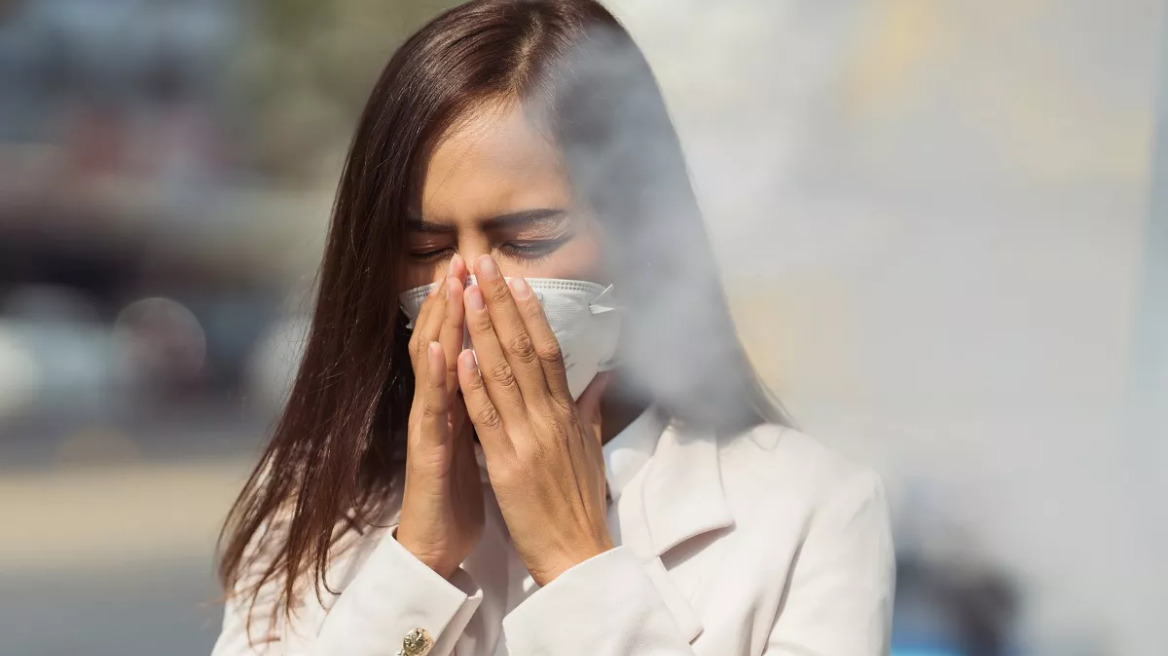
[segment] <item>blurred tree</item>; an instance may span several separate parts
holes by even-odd
[[[255,0],[250,9],[248,32],[243,39],[233,78],[252,125],[248,131],[253,168],[292,184],[334,184],[354,123],[380,70],[401,42],[424,22],[458,2],[451,0]]]

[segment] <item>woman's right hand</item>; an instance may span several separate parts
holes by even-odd
[[[420,560],[445,578],[449,578],[473,549],[482,532],[484,518],[480,472],[474,453],[473,428],[458,390],[456,362],[463,345],[464,323],[463,289],[467,271],[464,261],[455,254],[443,284],[425,300],[416,319],[409,347],[415,379],[415,391],[409,419],[404,489],[400,522],[394,534],[398,542]]]

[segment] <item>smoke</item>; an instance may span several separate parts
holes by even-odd
[[[681,134],[687,161],[741,333],[758,367],[809,433],[880,469],[893,494],[903,552],[928,554],[938,561],[993,569],[1014,581],[1022,594],[1021,635],[1039,651],[1092,650],[1149,655],[1162,648],[1153,638],[1167,572],[1147,522],[1162,517],[1161,501],[1149,494],[1166,467],[1140,461],[1167,426],[1153,413],[1133,435],[1125,397],[1135,351],[1130,339],[1140,321],[1141,258],[1164,254],[1144,247],[1146,185],[1162,8],[1150,2],[1104,7],[1081,1],[1027,8],[978,3],[652,2],[610,2],[648,56]],[[652,319],[664,334],[695,309],[662,305]],[[676,344],[675,376],[683,376],[690,350]],[[672,269],[651,283],[661,289],[679,283]],[[711,339],[696,325],[687,340]],[[624,148],[644,147],[630,132]],[[666,225],[656,238],[675,239]]]

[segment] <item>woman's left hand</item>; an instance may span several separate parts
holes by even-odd
[[[544,586],[568,568],[614,547],[607,526],[606,489],[600,431],[600,399],[607,374],[598,376],[575,403],[570,394],[559,345],[530,286],[520,277],[505,281],[491,257],[484,254],[475,265],[478,284],[465,289],[465,318],[475,352],[464,350],[458,358],[458,376],[465,403],[483,449],[490,481],[517,551],[537,584]]]

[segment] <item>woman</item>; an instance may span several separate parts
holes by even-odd
[[[220,571],[229,597],[216,654],[472,655],[814,654],[867,656],[886,652],[892,585],[891,545],[882,488],[872,472],[843,462],[791,427],[760,386],[733,329],[674,130],[646,62],[618,22],[594,0],[478,0],[450,10],[419,31],[390,59],[363,113],[343,173],[322,266],[314,321],[290,399],[276,433],[228,519]]]

